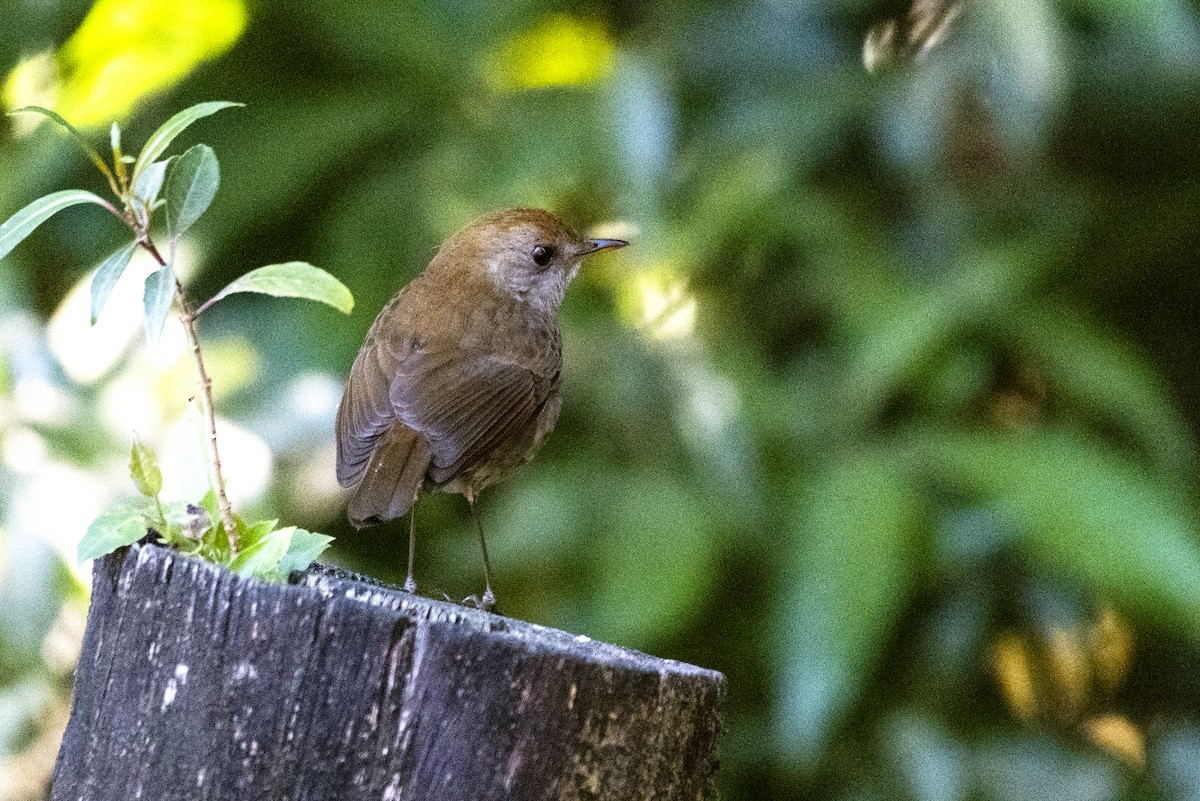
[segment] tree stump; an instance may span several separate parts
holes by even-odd
[[[506,799],[702,799],[710,796],[725,685],[722,674],[472,609],[416,596],[323,567],[297,575],[286,586],[243,579],[203,561],[152,545],[136,545],[96,561],[92,597],[70,719],[56,765],[52,795],[55,801],[214,799],[353,799],[438,801]]]

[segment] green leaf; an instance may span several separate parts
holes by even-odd
[[[1200,525],[1190,500],[1174,491],[1165,483],[1096,441],[1049,429],[1020,436],[948,433],[923,437],[928,460],[950,485],[975,494],[1016,526],[1019,535],[1035,555],[1061,572],[1149,614],[1181,625],[1200,641]]]
[[[210,487],[203,497],[199,501],[197,505],[207,513],[210,519],[214,524],[220,520],[219,507],[216,496],[215,490]]]
[[[148,528],[146,515],[141,508],[125,504],[119,504],[108,509],[92,522],[78,547],[77,556],[79,563],[96,558],[138,541],[147,534]]]
[[[288,551],[296,527],[292,526],[275,530],[278,520],[261,521],[249,527],[243,534],[243,547],[229,567],[241,576],[270,577],[277,576],[278,566],[281,560]]]
[[[778,605],[777,627],[782,643],[783,702],[780,708],[780,742],[800,761],[810,762],[820,755],[833,727],[859,696],[864,682],[882,654],[882,649],[918,573],[918,545],[930,526],[916,481],[893,454],[883,450],[860,453],[834,462],[825,471],[794,491],[791,543],[795,551],[787,599]]]
[[[278,569],[285,577],[293,571],[305,570],[327,549],[334,538],[330,536],[301,529],[295,528],[290,540],[287,551],[277,564]]]
[[[243,553],[247,550],[256,546],[262,541],[269,537],[275,530],[278,524],[278,519],[271,520],[261,520],[249,525],[243,525],[243,529],[241,533],[241,545]]]
[[[135,178],[132,193],[136,201],[129,204],[133,211],[139,224],[143,230],[147,228],[161,190],[169,163],[174,157],[152,163],[139,175]]]
[[[93,203],[108,208],[109,204],[101,198],[93,193],[83,190],[62,190],[39,198],[17,212],[0,226],[0,259],[5,256],[40,224],[56,213],[66,208],[83,203]]]
[[[142,201],[147,208],[151,208],[157,200],[165,178],[168,166],[175,157],[170,157],[164,160],[153,162],[137,177],[132,187],[133,194]]]
[[[167,179],[165,210],[169,235],[177,238],[185,233],[207,209],[214,197],[219,185],[219,165],[213,149],[201,143],[189,149],[174,162]]]
[[[229,549],[228,536],[221,518],[215,491],[210,487],[206,493],[200,500],[198,505],[204,512],[211,525],[201,531],[200,551],[203,556],[211,561],[220,564],[229,564]],[[240,519],[234,514],[235,524],[241,524]]]
[[[865,427],[882,409],[898,387],[910,380],[967,328],[989,318],[998,309],[1005,309],[1021,291],[1039,264],[1046,262],[1045,247],[1035,241],[1019,241],[1001,248],[982,249],[970,254],[963,264],[920,292],[904,289],[891,299],[864,313],[850,350],[838,361],[846,366],[842,386],[829,397],[836,404],[833,419],[847,429]]]
[[[253,292],[279,297],[297,297],[325,303],[348,315],[353,310],[354,300],[352,294],[340,281],[322,269],[303,262],[289,262],[257,268],[236,279],[200,307],[199,313],[230,294],[242,292]]]
[[[144,444],[135,434],[131,449],[130,474],[135,486],[142,495],[152,498],[158,495],[162,487],[162,474],[153,451]]]
[[[93,275],[91,283],[91,324],[95,324],[109,297],[113,288],[128,265],[139,243],[135,241],[113,253],[98,266]]]
[[[23,113],[35,113],[45,116],[63,127],[71,134],[73,141],[85,152],[109,183],[112,190],[115,195],[121,192],[112,173],[97,150],[82,135],[79,131],[64,118],[52,110],[31,104],[8,113],[13,115]]]
[[[167,265],[156,271],[146,278],[144,288],[145,328],[148,342],[157,343],[169,312],[175,287],[175,279],[171,266]]]
[[[195,121],[229,107],[240,107],[245,104],[222,101],[212,101],[195,105],[178,113],[166,121],[147,141],[134,164],[133,173],[135,182],[146,167],[157,159],[177,136]]]
[[[1162,378],[1124,342],[1107,334],[1097,323],[1064,306],[1044,303],[1018,309],[1001,320],[1010,330],[1017,344],[1073,402],[1086,411],[1101,417],[1106,425],[1130,432],[1159,468],[1183,476],[1190,470],[1194,457],[1192,437]]]

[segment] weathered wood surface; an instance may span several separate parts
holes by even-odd
[[[214,799],[366,799],[436,801],[507,799],[700,799],[709,797],[725,687],[722,674],[452,604],[421,598],[329,570],[294,577],[295,583],[283,586],[243,580],[205,563],[153,546],[135,546],[96,562],[92,599],[70,720],[55,768],[54,801]]]

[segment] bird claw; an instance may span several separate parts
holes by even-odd
[[[496,604],[494,595],[489,588],[484,594],[482,599],[474,594],[468,596],[461,601],[462,605],[472,606],[477,609],[487,612],[495,612]]]

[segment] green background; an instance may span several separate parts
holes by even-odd
[[[0,75],[9,75],[5,103],[52,105],[106,147],[108,119],[119,120],[130,153],[171,113],[205,99],[247,103],[193,125],[171,152],[202,140],[222,163],[221,192],[187,239],[188,284],[199,299],[260,264],[305,259],[340,277],[358,299],[352,317],[299,301],[236,295],[201,318],[222,417],[244,432],[227,456],[250,476],[238,508],[337,536],[331,559],[394,582],[404,579],[405,525],[352,531],[332,475],[332,417],[345,375],[375,311],[426,263],[444,237],[479,213],[514,205],[547,206],[584,228],[626,233],[634,245],[585,265],[562,308],[566,396],[558,428],[532,465],[482,496],[499,598],[507,614],[723,671],[730,685],[718,784],[723,799],[1200,799],[1200,556],[1197,491],[1200,18],[1187,0],[977,0],[950,20],[929,48],[898,44],[881,70],[863,68],[866,32],[894,18],[904,41],[907,6],[888,2],[396,3],[389,0],[165,3],[0,2]],[[0,265],[0,799],[41,797],[65,716],[87,592],[68,554],[104,503],[134,494],[125,471],[132,418],[146,441],[165,452],[193,393],[186,362],[141,356],[139,334],[95,377],[65,366],[88,333],[55,341],[64,296],[121,242],[122,228],[95,208],[75,208],[49,221]],[[0,125],[0,218],[47,192],[75,186],[103,192],[104,182],[58,130],[12,119]],[[417,579],[425,593],[460,597],[482,590],[482,573],[465,501],[434,495],[420,504]]]

